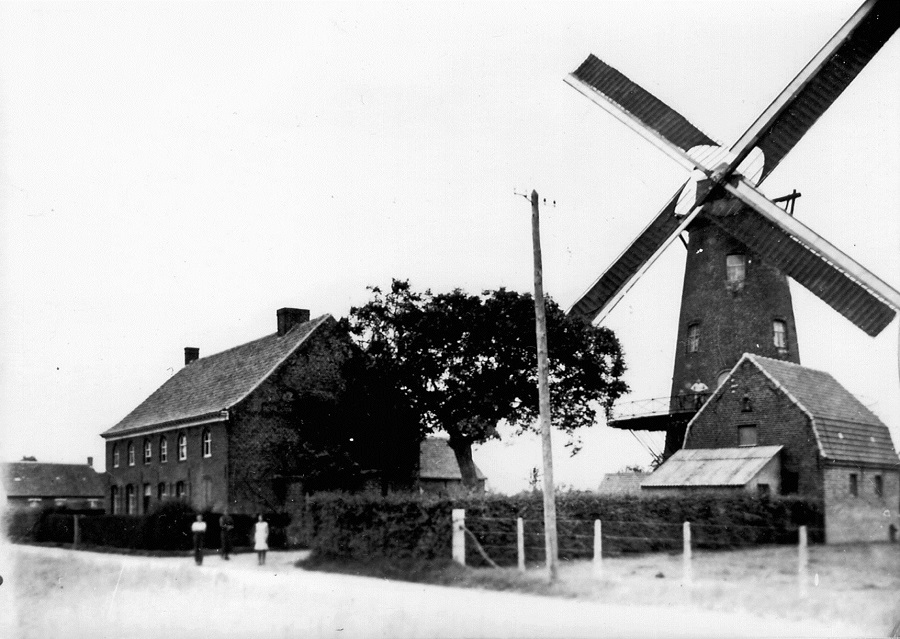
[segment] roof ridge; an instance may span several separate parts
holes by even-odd
[[[271,338],[277,336],[277,332],[274,332],[225,349],[197,359],[196,361],[209,360],[231,352]],[[295,325],[286,333],[282,337],[286,337],[299,328],[312,323],[318,322],[324,318],[329,317],[330,313],[326,313],[317,317]]]

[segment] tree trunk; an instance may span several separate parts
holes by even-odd
[[[472,454],[472,444],[468,441],[461,441],[455,440],[451,437],[450,442],[450,446],[454,452],[461,473],[463,486],[469,490],[476,490],[478,487],[478,480],[477,473]]]

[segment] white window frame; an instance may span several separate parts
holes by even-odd
[[[205,459],[211,457],[211,429],[207,428],[203,430],[202,439],[202,454]]]
[[[736,253],[726,255],[726,278],[729,283],[737,283],[744,282],[746,278],[746,271],[747,259],[745,254]]]
[[[114,444],[112,454],[112,464],[114,468],[118,468],[120,464],[120,451],[117,444]]]
[[[178,437],[178,461],[185,461],[187,458],[187,438],[185,434],[181,433]]]
[[[152,459],[152,445],[151,441],[148,437],[144,442],[143,451],[143,463],[147,464],[151,463]]]
[[[164,434],[160,439],[159,448],[159,453],[160,463],[167,463],[167,438]]]
[[[773,343],[776,348],[786,350],[787,348],[787,325],[785,321],[776,318],[773,322]]]
[[[133,442],[129,442],[127,448],[127,456],[128,466],[135,466],[135,453],[134,446]]]

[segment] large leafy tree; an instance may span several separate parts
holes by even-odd
[[[471,295],[459,290],[441,294],[414,291],[406,281],[394,280],[388,293],[372,286],[373,297],[366,305],[350,310],[349,330],[371,360],[371,371],[390,384],[393,401],[401,403],[407,414],[415,416],[418,428],[415,434],[420,440],[426,433],[441,430],[448,433],[465,485],[474,486],[477,481],[471,446],[498,437],[497,425],[504,421],[518,427],[520,432],[534,428],[539,411],[538,402],[534,305],[532,296],[502,289]],[[613,332],[567,316],[549,297],[546,301],[550,365],[552,419],[555,426],[571,434],[578,429],[595,424],[598,410],[608,409],[612,402],[628,390],[621,377],[625,369],[621,348]]]

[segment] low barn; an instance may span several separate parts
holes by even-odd
[[[450,447],[447,439],[436,437],[429,437],[422,441],[420,449],[418,481],[420,492],[451,493],[459,491],[463,489],[462,476],[454,452]],[[486,477],[476,465],[476,471],[478,480],[477,491],[481,492],[485,490]]]
[[[687,427],[682,454],[673,456],[641,486],[645,489],[729,487],[807,496],[823,502],[827,542],[872,541],[896,539],[900,501],[900,463],[887,426],[829,374],[792,363],[746,353]],[[731,476],[716,475],[714,470],[732,472]]]
[[[0,464],[0,476],[7,499],[7,506],[11,509],[44,507],[49,506],[65,507],[72,510],[95,510],[102,511],[104,507],[107,482],[104,474],[96,472],[92,466],[92,458],[88,458],[88,464],[47,463],[34,461],[25,461]]]
[[[238,514],[282,509],[287,501],[302,495],[302,483],[284,472],[283,458],[290,453],[279,443],[291,438],[300,423],[309,428],[318,427],[317,417],[302,411],[334,395],[342,385],[342,366],[350,352],[350,343],[329,314],[310,321],[308,310],[287,308],[278,310],[276,333],[201,359],[197,348],[185,348],[185,366],[118,423],[102,434],[106,441],[106,465],[110,479],[109,510],[114,513],[141,514],[151,511],[157,504],[174,499],[188,501],[195,509],[221,512],[227,506]]]

